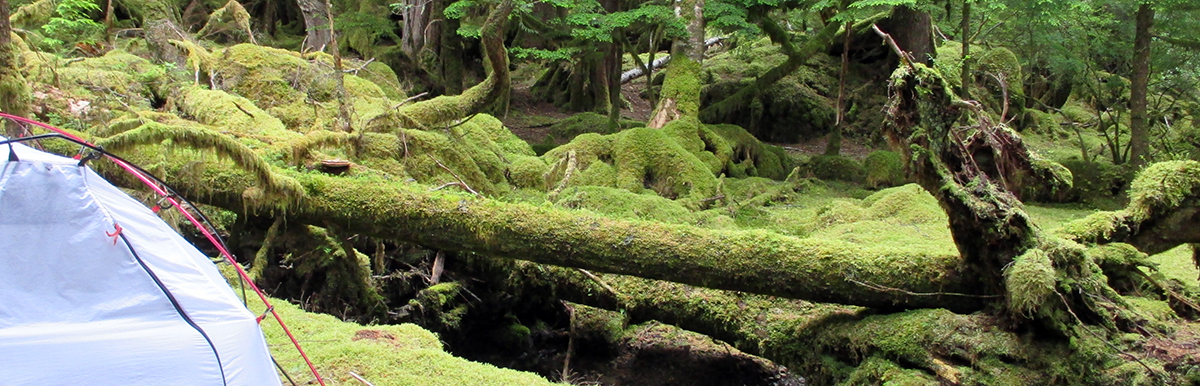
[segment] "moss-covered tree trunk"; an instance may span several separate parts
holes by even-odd
[[[1130,161],[1134,167],[1143,167],[1149,160],[1149,144],[1150,140],[1148,130],[1149,123],[1147,119],[1147,94],[1150,71],[1150,59],[1151,29],[1154,23],[1154,9],[1151,4],[1143,2],[1139,6],[1135,19],[1136,27],[1134,44],[1133,73],[1131,80],[1130,92],[1131,96],[1130,103],[1131,110],[1130,123]]]
[[[957,99],[939,74],[923,65],[909,68],[902,67],[892,79],[891,90],[892,97],[886,109],[885,133],[893,144],[905,157],[910,175],[923,187],[937,198],[950,219],[950,230],[974,281],[983,294],[997,295],[1006,293],[1002,272],[1015,258],[1034,246],[1036,233],[1019,200],[1002,185],[1005,170],[1013,168],[1014,163],[1027,162],[1018,154],[1007,154],[1006,149],[995,145],[1000,141],[1007,143],[1012,133],[982,125],[974,135],[959,132],[958,123],[961,115],[973,112],[972,106]]]
[[[27,115],[29,94],[25,80],[18,69],[11,36],[12,32],[9,19],[11,12],[8,0],[0,0],[0,112],[21,116]],[[22,134],[20,128],[13,122],[6,120],[5,133],[7,137],[16,137]]]
[[[653,128],[661,128],[670,122],[686,116],[695,118],[699,117],[701,79],[700,78],[701,66],[706,48],[705,41],[703,11],[705,0],[681,0],[675,2],[675,12],[685,26],[688,33],[687,37],[675,39],[672,44],[672,64],[667,70],[659,101],[652,114],[647,126]]]

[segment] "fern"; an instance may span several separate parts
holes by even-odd
[[[70,43],[95,43],[103,33],[103,26],[90,18],[89,13],[100,10],[98,3],[85,0],[61,0],[55,8],[55,15],[41,28],[47,37],[42,41],[54,49],[62,49]]]

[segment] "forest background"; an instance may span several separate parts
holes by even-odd
[[[1200,3],[1193,1],[925,0],[654,0],[480,0],[212,1],[198,0],[0,0],[0,110],[67,128],[152,171],[207,208],[258,285],[316,315],[285,305],[331,382],[357,382],[363,375],[376,384],[679,384],[1183,384],[1200,382],[1200,309],[1194,262],[1200,262],[1200,121]],[[137,184],[106,163],[94,165],[105,177],[133,189]],[[38,134],[37,129],[7,122],[6,137]],[[68,144],[43,141],[37,146],[66,155],[78,152]],[[300,360],[278,353],[284,371],[299,373]],[[497,369],[449,356],[460,356],[541,375]]]

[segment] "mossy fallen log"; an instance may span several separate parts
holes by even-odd
[[[679,282],[704,287],[733,290],[821,302],[885,308],[916,308],[933,307],[964,311],[979,310],[985,303],[958,256],[910,251],[899,252],[883,246],[867,246],[834,239],[802,239],[761,231],[714,231],[687,226],[616,220],[591,214],[449,194],[432,193],[413,185],[306,174],[295,176],[307,189],[307,201],[287,214],[300,222],[329,221],[350,232],[386,239],[409,241],[433,248],[464,251],[549,264]]]
[[[1130,202],[1126,208],[1116,211],[1097,212],[1085,218],[1066,224],[1056,232],[1061,236],[1081,243],[1104,244],[1121,242],[1131,244],[1144,253],[1155,254],[1167,251],[1181,244],[1200,242],[1200,161],[1172,161],[1154,164],[1145,169],[1130,185]]]

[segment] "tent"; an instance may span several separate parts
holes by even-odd
[[[0,285],[0,385],[280,385],[280,381],[255,316],[246,309],[212,262],[144,205],[122,192],[78,161],[17,144],[0,146]]]

